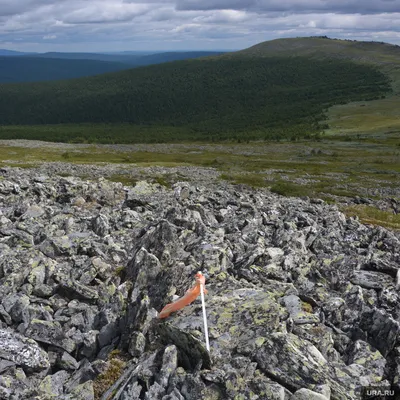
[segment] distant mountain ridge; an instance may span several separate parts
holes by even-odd
[[[4,49],[0,49],[0,56],[20,56],[25,55],[36,54],[34,53],[22,52],[10,50]]]
[[[42,59],[37,57],[25,56],[12,57],[8,56],[0,56],[0,83],[32,82],[70,79],[96,75],[123,70],[129,68],[126,64],[114,62],[110,62],[94,60],[82,60]]]
[[[158,64],[164,62],[174,61],[201,57],[214,56],[224,54],[224,52],[204,51],[187,51],[185,52],[159,52],[147,54],[116,53],[115,54],[109,53],[73,53],[53,52],[41,53],[35,54],[35,57],[43,58],[70,59],[81,59],[94,60],[125,63],[136,66],[140,66],[154,64]]]
[[[136,59],[143,57],[142,55],[130,55],[114,54],[92,53],[75,53],[53,52],[48,52],[44,53],[38,53],[34,55],[36,58],[47,59],[77,60],[93,60],[98,61],[117,62],[121,62],[127,64],[133,64]]]
[[[140,55],[136,54],[113,54],[91,53],[60,53],[56,52],[29,54],[18,53],[12,52],[7,55],[0,56],[0,83],[8,83],[29,82],[68,79],[94,75],[149,65],[188,59],[219,55],[223,54],[222,52],[194,51],[192,52],[170,52]]]

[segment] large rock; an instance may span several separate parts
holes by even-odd
[[[394,348],[399,338],[400,330],[400,326],[399,322],[393,319],[388,313],[383,310],[375,309],[367,309],[362,315],[360,326],[366,332],[367,332],[370,339],[370,343],[380,351],[385,358]]]
[[[57,397],[63,394],[63,388],[69,376],[68,372],[64,371],[60,371],[54,374],[46,376],[39,385],[39,391],[43,396],[52,398],[53,397]]]
[[[61,348],[70,353],[74,351],[76,347],[76,343],[71,339],[67,338],[60,324],[56,322],[42,320],[32,319],[29,324],[25,331],[25,335],[39,342],[53,345]]]
[[[293,391],[305,388],[312,390],[319,385],[327,384],[331,387],[333,399],[355,399],[357,387],[349,376],[345,378],[346,373],[342,369],[339,376],[339,369],[332,369],[328,362],[316,348],[307,341],[303,340],[292,334],[278,333],[272,333],[256,343],[256,347],[253,352],[253,356],[262,371],[283,383],[285,387],[291,388]]]
[[[352,283],[368,289],[382,289],[386,286],[389,286],[394,284],[393,278],[385,273],[370,271],[356,271],[353,275],[351,279]]]
[[[17,365],[29,371],[39,371],[48,369],[50,366],[49,359],[47,353],[39,346],[37,342],[33,340],[18,334],[10,330],[0,329],[0,358],[11,361]]]

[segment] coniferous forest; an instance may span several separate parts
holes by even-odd
[[[15,125],[58,125],[52,129],[35,127],[37,134],[46,140],[86,140],[90,135],[90,140],[96,142],[122,142],[182,140],[273,139],[306,137],[320,133],[324,111],[331,105],[379,98],[390,92],[390,82],[386,76],[373,67],[342,60],[314,60],[304,57],[257,57],[235,55],[173,62],[106,74],[93,77],[70,80],[22,84],[0,84],[0,137],[33,138],[29,134],[29,129],[16,128]],[[115,126],[104,136],[103,124]],[[76,129],[68,130],[64,124],[74,125]],[[83,128],[77,129],[77,124]]]

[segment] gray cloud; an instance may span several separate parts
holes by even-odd
[[[182,10],[215,10],[228,9],[271,12],[271,11],[284,12],[325,12],[348,13],[355,13],[366,14],[375,13],[398,12],[400,9],[400,0],[305,0],[207,0],[177,0],[177,9]]]
[[[257,4],[257,0],[204,0],[206,1],[198,0],[178,0],[176,3],[176,8],[179,10],[220,10],[227,9],[242,10],[246,10],[253,9]]]
[[[0,0],[0,47],[36,51],[79,51],[172,49],[235,49],[244,48],[259,42],[279,37],[322,35],[369,40],[383,40],[400,44],[400,0],[246,0],[17,0]]]
[[[18,14],[21,15],[46,5],[61,3],[65,2],[67,0],[60,0],[57,2],[54,0],[13,0],[15,1],[9,0],[0,0],[0,16],[10,16]]]

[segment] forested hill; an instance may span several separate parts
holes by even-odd
[[[400,46],[381,42],[374,42],[332,39],[327,37],[301,37],[299,38],[293,38],[277,39],[260,43],[249,48],[234,53],[235,55],[256,56],[264,57],[273,56],[306,56],[312,58],[325,59],[329,58],[348,59],[354,61],[379,64],[386,64],[390,62],[400,63]]]
[[[134,64],[138,66],[143,66],[163,63],[165,62],[169,62],[182,60],[193,59],[204,57],[216,56],[224,54],[224,52],[214,52],[208,51],[210,52],[200,51],[192,51],[190,52],[168,52],[152,54],[143,56],[135,60]]]
[[[309,58],[311,60],[330,60],[334,59],[346,61],[346,60],[376,67],[391,79],[392,87],[396,93],[400,93],[400,46],[381,42],[331,39],[326,37],[302,37],[298,38],[293,38],[279,39],[263,42],[244,50],[234,53],[235,56],[271,57],[271,56],[290,57],[300,56]]]
[[[318,124],[324,109],[333,104],[372,99],[382,96],[390,90],[389,81],[386,76],[372,67],[339,60],[314,60],[304,57],[259,57],[240,55],[181,61],[139,68],[95,77],[66,81],[13,85],[0,85],[0,124],[58,124],[81,123],[130,123],[138,125],[177,126],[221,139],[237,134],[242,134],[249,138],[275,135],[300,136],[319,131]]]

